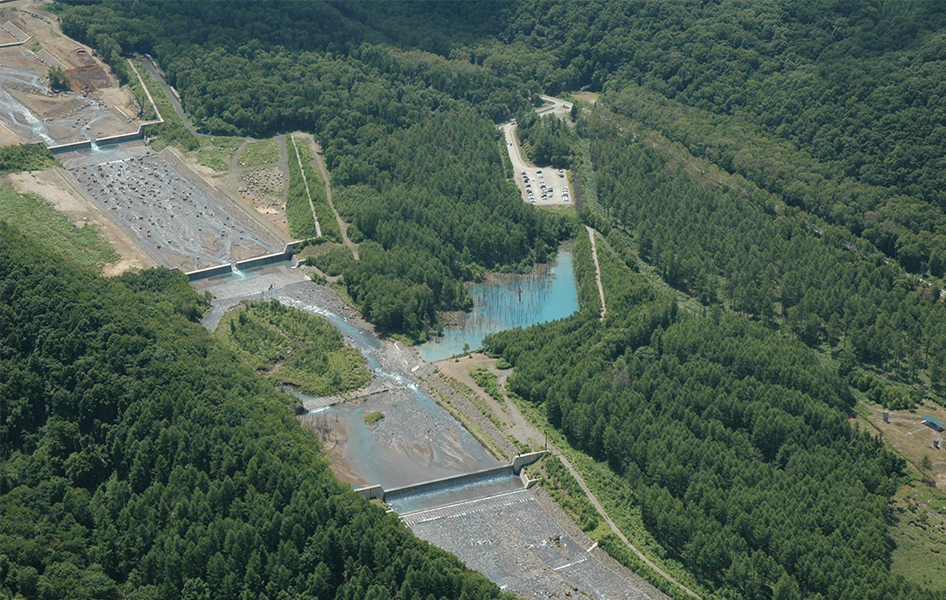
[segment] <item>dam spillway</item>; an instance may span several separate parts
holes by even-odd
[[[487,497],[506,492],[529,488],[534,482],[527,479],[522,472],[523,467],[538,460],[545,452],[535,452],[520,456],[511,464],[479,470],[388,489],[378,485],[362,487],[355,491],[370,499],[377,498],[389,505],[395,512],[402,514],[469,500]]]

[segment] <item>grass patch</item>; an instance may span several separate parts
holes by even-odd
[[[571,474],[557,456],[547,456],[540,461],[539,470],[540,477],[539,483],[549,494],[581,528],[585,533],[595,531],[599,525],[599,515],[578,482]]]
[[[477,384],[488,394],[503,406],[505,405],[505,398],[498,385],[497,376],[493,373],[483,368],[479,368],[469,372],[470,375]]]
[[[891,572],[895,575],[901,575],[913,583],[931,589],[942,589],[946,584],[946,562],[943,557],[946,553],[946,497],[943,493],[920,482],[900,488],[894,499],[894,523],[888,531],[896,546],[892,554]]]
[[[137,63],[136,68],[151,95],[165,123],[151,125],[146,128],[147,135],[157,137],[166,143],[186,152],[197,150],[200,146],[200,140],[190,132],[174,109],[170,100],[158,83],[145,68]],[[151,109],[146,97],[143,101],[136,94],[143,111]]]
[[[273,139],[248,142],[240,156],[239,165],[246,167],[253,167],[276,163],[280,160],[279,144]]]
[[[287,144],[288,157],[289,185],[286,206],[286,216],[291,236],[297,239],[318,239],[318,234],[313,217],[312,207],[309,203],[309,198],[299,165],[300,160],[293,145],[292,140]]]
[[[89,224],[83,227],[77,227],[45,200],[35,195],[20,195],[11,190],[0,188],[0,218],[36,239],[42,240],[45,245],[85,266],[100,270],[106,264],[117,262],[121,258],[101,234],[95,225]]]
[[[371,425],[376,423],[384,418],[384,413],[377,411],[373,412],[369,412],[364,415],[364,420],[366,424]]]
[[[327,199],[326,184],[319,169],[315,165],[315,160],[308,143],[304,140],[295,140],[294,151],[298,152],[298,159],[301,163],[308,183],[308,191],[324,238],[340,243],[343,241],[340,228]],[[290,145],[294,142],[290,141]]]
[[[232,158],[245,139],[237,137],[213,136],[201,139],[201,148],[196,151],[193,155],[200,164],[217,172],[229,171]]]
[[[345,346],[341,334],[324,318],[271,301],[245,304],[241,309],[227,314],[221,321],[215,335],[234,350],[249,365],[281,385],[299,388],[305,394],[320,396],[334,395],[361,388],[369,383],[370,376],[358,351]]]

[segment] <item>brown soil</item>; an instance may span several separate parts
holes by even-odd
[[[43,10],[47,3],[36,0],[16,0],[0,4],[0,24],[9,21],[31,37],[25,44],[0,49],[0,71],[8,69],[28,72],[45,79],[48,68],[32,50],[38,45],[46,53],[64,66],[67,75],[71,78],[73,91],[85,94],[91,99],[102,104],[109,118],[97,119],[89,133],[98,138],[136,131],[138,127],[136,105],[127,89],[119,88],[119,83],[107,65],[93,55],[93,50],[62,34],[58,17]],[[22,89],[6,89],[40,120],[47,122],[50,136],[60,143],[82,139],[80,131],[93,117],[94,113],[88,107],[89,101],[72,94],[48,95],[46,90],[21,85]],[[30,140],[21,130],[11,135],[0,127],[0,146],[26,141],[39,141],[39,137]],[[5,30],[0,30],[0,44],[15,41]]]
[[[507,399],[504,407],[483,390],[473,379],[470,375],[471,371],[481,368],[496,374],[501,390],[505,393],[505,381],[511,370],[500,370],[496,368],[496,360],[481,353],[473,353],[456,361],[448,359],[434,363],[438,370],[448,377],[452,377],[471,388],[481,398],[481,405],[487,406],[491,414],[497,418],[502,424],[502,430],[507,436],[536,448],[542,447],[545,440],[539,431],[517,410],[512,402]]]
[[[3,125],[4,124],[0,123],[0,146],[17,145],[24,143],[22,139]]]
[[[300,421],[320,438],[331,460],[331,469],[336,477],[344,482],[357,487],[365,486],[369,483],[355,473],[343,453],[344,446],[348,439],[344,421],[331,421],[331,434],[319,428],[323,423],[311,418],[301,417]]]
[[[8,176],[17,192],[36,194],[53,204],[56,209],[77,226],[82,227],[90,223],[95,225],[122,258],[116,263],[104,266],[103,275],[112,276],[131,270],[157,266],[157,262],[133,239],[129,236],[100,210],[95,203],[87,198],[73,187],[60,170],[59,168],[43,171],[14,174]]]
[[[600,95],[599,93],[589,92],[573,92],[572,94],[573,98],[577,101],[584,101],[592,104],[596,104]]]

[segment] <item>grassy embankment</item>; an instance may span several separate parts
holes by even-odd
[[[273,139],[249,141],[240,156],[239,165],[245,167],[256,167],[276,163],[280,160],[279,144]]]
[[[289,223],[291,235],[301,238],[317,237],[311,213],[313,209],[318,220],[323,238],[338,243],[342,242],[342,235],[334,214],[327,200],[325,182],[319,171],[314,165],[314,158],[307,141],[289,139],[287,143],[288,159],[290,174],[290,182],[289,197],[287,201],[287,219]],[[305,182],[299,168],[300,162],[305,174]],[[308,181],[308,193],[304,184]],[[350,251],[346,249],[347,254],[351,255]]]
[[[217,173],[224,172],[229,170],[233,156],[245,140],[239,137],[215,136],[208,136],[204,138],[200,138],[201,146],[193,155],[200,164],[211,169]]]
[[[0,187],[0,220],[6,221],[22,231],[28,231],[47,246],[63,256],[67,256],[84,266],[100,269],[106,264],[117,262],[121,258],[93,224],[77,227],[45,200],[35,195],[20,195],[11,190]]]

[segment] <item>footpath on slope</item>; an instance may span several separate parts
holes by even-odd
[[[595,268],[595,277],[601,303],[601,310],[599,320],[603,320],[607,312],[600,269],[597,252],[596,243],[596,231],[591,227],[586,225],[587,231],[591,245],[592,256]]]
[[[304,134],[303,136],[308,142],[312,151],[318,168],[325,184],[326,196],[328,203],[334,214],[340,229],[344,244],[349,247],[355,260],[360,260],[357,244],[353,243],[347,234],[349,224],[342,219],[335,206],[333,201],[329,175],[325,166],[320,147],[311,134]]]
[[[294,136],[290,135],[291,140],[294,148],[297,160],[304,183],[308,200],[315,225],[317,237],[322,237],[321,228],[317,217],[315,211],[304,168],[302,164]]]

